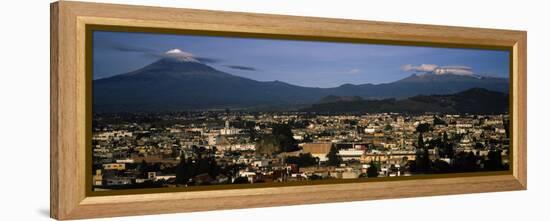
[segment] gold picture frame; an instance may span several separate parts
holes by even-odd
[[[527,84],[526,67],[527,33],[523,31],[457,27],[381,22],[276,15],[120,5],[60,1],[51,4],[51,141],[50,145],[51,193],[51,217],[58,219],[70,219],[198,211],[348,201],[502,191],[523,190],[527,189],[526,88]],[[367,182],[327,182],[287,185],[254,186],[250,188],[228,188],[200,189],[184,192],[176,190],[148,191],[128,191],[123,194],[98,194],[90,191],[90,151],[91,93],[90,60],[90,29],[112,30],[145,31],[157,33],[184,33],[254,37],[352,42],[381,43],[403,45],[436,46],[471,48],[505,49],[511,52],[510,96],[511,120],[511,171],[453,175],[442,175],[392,180],[377,179]]]

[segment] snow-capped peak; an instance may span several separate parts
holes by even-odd
[[[195,59],[194,55],[191,53],[183,51],[177,48],[164,52],[166,53],[164,54],[168,57],[176,59],[179,61],[190,62],[200,62],[196,59]]]
[[[471,67],[467,66],[459,65],[439,66],[434,64],[422,64],[417,66],[410,64],[402,66],[402,71],[411,71],[420,73],[419,76],[432,74],[439,75],[450,75],[469,76],[471,77],[476,76]]]
[[[434,73],[437,75],[449,74],[465,76],[470,76],[474,75],[474,71],[473,73],[472,68],[465,66],[441,66],[443,67],[438,67],[433,70],[433,74]]]
[[[172,49],[165,52],[167,54],[179,54],[184,52],[177,48],[173,49]]]

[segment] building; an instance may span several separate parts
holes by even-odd
[[[105,178],[105,184],[108,186],[127,185],[132,184],[131,178],[127,177],[108,177],[110,178]]]
[[[225,127],[220,130],[220,135],[236,135],[240,133],[240,130],[235,128],[230,127],[229,122],[229,120],[226,120],[225,123]]]
[[[103,184],[103,176],[102,171],[103,170],[99,169],[95,171],[97,172],[96,173],[93,177],[93,185],[98,186],[104,185]]]
[[[126,137],[132,137],[132,132],[124,131],[110,131],[106,132],[102,132],[94,134],[93,137],[94,140],[107,141],[111,139],[118,139]]]
[[[103,164],[103,168],[106,170],[125,170],[125,164],[123,163],[110,163],[108,164]]]
[[[416,158],[416,153],[413,151],[392,151],[394,152],[382,153],[369,153],[362,156],[360,160],[361,163],[369,163],[372,161],[378,161],[393,164],[400,164],[405,163],[410,160],[415,160]]]
[[[364,155],[365,151],[366,150],[357,149],[353,149],[349,148],[351,149],[343,149],[338,151],[338,155],[342,158],[343,161],[356,160],[360,160],[363,155]]]
[[[310,153],[313,157],[317,157],[322,162],[326,161],[328,160],[327,155],[332,147],[332,143],[307,143],[302,146],[304,154],[305,153]]]
[[[265,159],[257,159],[259,160],[254,160],[252,163],[253,166],[256,167],[264,167],[270,165],[270,161]]]

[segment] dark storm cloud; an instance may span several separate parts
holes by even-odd
[[[197,59],[199,61],[203,63],[211,63],[209,64],[219,63],[223,61],[224,60],[216,58],[202,57],[195,57],[195,59]]]
[[[223,65],[226,67],[234,69],[249,71],[257,71],[257,69],[253,67],[246,66],[236,65]]]
[[[107,46],[110,49],[119,51],[124,52],[146,53],[148,54],[151,53],[151,54],[158,53],[158,52],[152,49],[148,48],[141,47],[137,47],[126,45],[119,45],[111,44]]]

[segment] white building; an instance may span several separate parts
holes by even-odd
[[[255,167],[263,167],[268,166],[270,162],[269,161],[269,160],[264,159],[262,160],[256,160],[252,162],[252,165]]]
[[[134,160],[132,159],[119,159],[115,161],[117,162],[116,163],[122,164],[129,163],[129,164],[134,163]]]
[[[369,134],[374,133],[375,133],[376,130],[373,128],[366,128],[365,127],[364,132]]]
[[[98,140],[105,141],[113,139],[119,139],[125,137],[132,137],[132,132],[124,131],[108,131],[104,132],[94,133],[93,138],[94,140]]]
[[[341,149],[343,150],[339,150],[338,154],[344,161],[351,160],[360,160],[363,155],[365,152],[365,150],[357,149]]]
[[[220,135],[235,135],[240,133],[240,130],[236,128],[231,128],[229,124],[229,122],[227,119],[225,122],[225,126],[224,128],[220,130]]]

